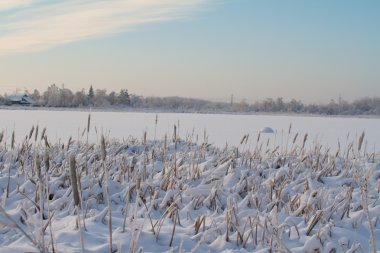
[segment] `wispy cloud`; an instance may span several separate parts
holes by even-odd
[[[37,0],[19,0],[17,1],[5,0],[0,1],[0,11],[12,9],[14,10],[6,15],[0,15],[0,55],[22,52],[30,52],[44,50],[58,45],[91,38],[98,37],[121,32],[135,25],[151,22],[157,22],[176,19],[183,17],[192,11],[196,10],[205,0],[114,0],[110,1],[96,0],[61,1],[55,2],[47,1],[46,4],[42,4]]]
[[[36,0],[1,0],[0,3],[0,11],[2,11],[12,9],[29,6],[30,5],[37,2]]]

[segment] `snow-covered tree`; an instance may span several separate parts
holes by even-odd
[[[130,105],[130,97],[128,92],[127,89],[121,89],[121,90],[118,96],[118,103],[124,105]]]

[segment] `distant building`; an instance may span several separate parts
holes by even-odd
[[[26,105],[24,106],[30,105],[34,105],[35,103],[35,102],[29,95],[25,94],[23,95],[12,95],[7,97],[6,99],[6,103],[9,105]]]

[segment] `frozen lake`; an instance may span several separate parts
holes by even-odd
[[[122,139],[131,136],[141,138],[145,130],[149,139],[162,139],[166,132],[170,138],[173,132],[173,125],[179,123],[179,134],[182,138],[193,133],[193,141],[198,136],[198,142],[203,142],[204,131],[207,135],[209,143],[222,147],[227,143],[231,145],[238,145],[245,134],[251,135],[248,142],[255,146],[258,133],[262,128],[271,127],[276,132],[271,134],[262,134],[262,141],[265,146],[269,137],[269,146],[279,145],[284,147],[287,141],[289,125],[293,124],[289,140],[290,144],[295,134],[299,133],[298,143],[302,142],[303,136],[306,132],[309,136],[308,140],[309,144],[316,141],[335,150],[339,139],[342,146],[346,146],[348,134],[350,141],[357,141],[361,133],[365,132],[366,147],[368,151],[380,152],[380,118],[358,118],[299,116],[242,115],[202,114],[157,113],[158,119],[156,131],[155,126],[156,113],[116,112],[91,112],[91,129],[89,138],[91,142],[96,142],[101,132],[112,138]],[[13,129],[16,134],[16,140],[20,140],[27,135],[33,125],[39,125],[40,131],[46,126],[49,140],[66,142],[70,136],[76,139],[80,138],[85,139],[82,134],[87,125],[88,111],[60,111],[38,110],[8,110],[0,109],[0,129],[5,131],[8,143]]]

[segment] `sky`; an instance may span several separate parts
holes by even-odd
[[[235,101],[251,102],[280,97],[289,100],[293,98],[311,103],[323,103],[340,97],[349,101],[364,97],[380,96],[380,0],[359,1],[355,0],[228,0],[79,0],[74,1],[52,0],[0,0],[0,93],[11,93],[37,89],[44,92],[50,84],[62,85],[75,91],[87,89],[92,85],[96,89],[105,89],[109,92],[127,88],[130,93],[146,96],[176,96],[200,98],[216,101],[229,101],[232,93]]]

